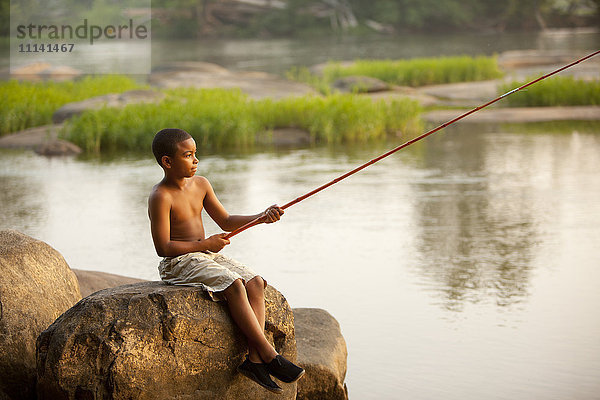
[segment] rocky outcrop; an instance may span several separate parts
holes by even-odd
[[[78,279],[80,290],[82,297],[86,297],[94,292],[108,288],[110,288],[128,284],[144,282],[145,280],[114,274],[97,271],[90,271],[86,270],[72,269]]]
[[[347,389],[344,381],[347,365],[347,353],[344,339],[341,334],[339,325],[333,316],[321,309],[303,308],[293,309],[295,330],[295,339],[297,344],[298,360],[301,365],[307,369],[307,373],[298,383],[298,399],[347,399]],[[73,269],[79,280],[81,292],[84,297],[99,290],[142,281],[138,279],[103,272],[78,270]]]
[[[10,78],[22,80],[38,81],[47,80],[59,81],[72,80],[82,75],[82,72],[71,67],[67,66],[55,66],[46,62],[36,62],[29,64],[16,68],[13,68],[10,72]]]
[[[333,88],[344,93],[372,93],[386,91],[390,89],[390,86],[386,83],[376,78],[365,76],[345,76],[347,77],[342,77],[333,82]]]
[[[284,395],[272,394],[236,372],[236,367],[242,362],[246,349],[245,339],[232,320],[225,304],[212,302],[204,292],[192,287],[171,286],[158,282],[145,282],[108,289],[91,294],[66,312],[40,335],[37,343],[38,393],[39,399],[161,399],[294,399],[296,395],[296,384],[283,384]],[[292,360],[296,359],[293,314],[284,297],[269,286],[266,293],[266,335],[280,353]]]
[[[568,107],[532,107],[510,108],[494,108],[482,110],[456,122],[461,124],[466,123],[520,123],[571,120],[589,121],[600,120],[600,106],[570,106]],[[424,114],[423,118],[428,122],[437,124],[449,121],[466,112],[465,110],[433,110]]]
[[[177,63],[160,67],[151,74],[149,81],[152,85],[161,88],[191,87],[196,88],[214,88],[239,89],[254,99],[271,98],[280,98],[306,95],[311,94],[317,95],[316,91],[309,86],[301,83],[289,81],[264,72],[242,71],[231,71],[213,64],[201,62],[188,62],[184,63]]]
[[[153,90],[131,90],[121,93],[115,93],[94,97],[80,101],[66,104],[53,113],[52,119],[54,123],[60,123],[74,116],[89,110],[99,109],[103,107],[111,107],[118,108],[123,107],[129,104],[146,103],[155,103],[160,101],[165,97],[164,93]]]
[[[37,336],[59,316],[81,299],[77,279],[60,253],[45,243],[13,230],[0,231],[0,317],[0,381],[0,392],[13,399],[35,399],[36,360],[35,355]]]
[[[269,141],[265,144],[271,144],[278,147],[287,147],[304,146],[314,142],[309,132],[305,130],[296,128],[278,128],[272,130],[272,134]]]
[[[297,399],[312,400],[316,399],[323,400],[348,400],[348,391],[344,382],[347,368],[347,350],[345,341],[341,333],[339,323],[326,311],[321,309],[307,308],[297,308],[293,310],[296,323],[296,337],[298,353],[298,362],[306,371],[305,376],[298,382],[298,394]]]
[[[58,133],[63,125],[57,124],[55,125],[47,125],[31,128],[11,134],[0,137],[0,148],[25,149],[31,150],[41,155],[50,156],[69,156],[76,155],[81,153],[81,149],[73,143],[58,138]]]
[[[585,55],[585,52],[568,50],[552,50],[544,49],[543,51],[531,49],[529,50],[516,50],[506,51],[500,54],[498,61],[499,66],[504,69],[512,69],[536,66],[537,67],[544,65],[562,65],[570,63],[576,59]]]

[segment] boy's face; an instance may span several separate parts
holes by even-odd
[[[197,168],[198,160],[195,155],[196,151],[196,146],[195,141],[191,138],[187,139],[187,140],[177,143],[177,149],[174,157],[169,157],[164,155],[163,162],[171,172],[169,173],[182,177],[193,177]],[[168,157],[166,161],[164,157]]]

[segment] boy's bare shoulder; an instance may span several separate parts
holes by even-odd
[[[196,183],[200,185],[210,185],[210,183],[208,179],[206,177],[197,175],[192,178],[194,178]]]
[[[149,196],[149,201],[154,201],[158,200],[167,201],[172,198],[172,189],[168,189],[170,188],[162,181],[153,186]],[[200,188],[201,189],[206,190],[211,187],[210,183],[206,177],[200,176],[194,176],[190,178],[191,184],[192,182],[191,188],[196,189]]]
[[[170,202],[172,198],[171,192],[167,188],[162,181],[154,185],[150,193],[148,200],[149,206],[158,203]]]

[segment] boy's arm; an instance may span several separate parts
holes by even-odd
[[[149,216],[151,224],[151,233],[157,254],[161,257],[175,257],[187,253],[209,250],[213,252],[219,252],[225,245],[229,244],[229,240],[222,238],[227,234],[218,234],[201,241],[178,241],[170,239],[170,213],[171,203],[168,196],[154,191],[149,198],[148,205]]]
[[[217,224],[220,228],[227,232],[232,231],[260,217],[264,223],[272,223],[278,221],[284,213],[284,210],[276,205],[273,205],[263,212],[255,215],[230,215],[225,209],[218,199],[210,183],[207,179],[202,179],[206,194],[203,201],[203,206],[209,215]]]

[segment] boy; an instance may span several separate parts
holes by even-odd
[[[164,258],[159,265],[160,278],[167,283],[197,286],[207,291],[214,301],[226,300],[233,319],[245,335],[248,343],[248,355],[243,363],[238,367],[238,371],[272,392],[281,393],[282,389],[271,379],[271,375],[286,383],[297,381],[305,371],[279,355],[264,336],[265,308],[264,290],[268,283],[250,269],[218,253],[224,247],[230,243],[225,233],[216,234],[206,238],[201,217],[202,208],[225,231],[231,231],[257,218],[266,223],[272,223],[279,220],[284,211],[275,204],[261,214],[246,216],[229,214],[217,198],[208,180],[195,174],[198,163],[195,140],[186,132],[179,129],[163,129],[155,135],[152,145],[154,156],[164,171],[164,178],[153,188],[148,200],[148,209],[153,240],[157,254]]]

